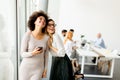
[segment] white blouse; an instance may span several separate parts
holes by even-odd
[[[75,46],[73,41],[69,40],[67,40],[65,46],[64,44],[65,50],[66,52],[69,58],[70,58],[70,56],[73,50],[73,48],[72,50],[73,46]]]
[[[56,32],[54,35],[53,33],[53,41],[52,46],[56,48],[57,48],[58,52],[57,53],[52,50],[50,50],[50,54],[51,52],[52,56],[63,57],[65,56],[65,51],[63,43],[60,37]]]

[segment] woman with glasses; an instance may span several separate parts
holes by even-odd
[[[46,30],[47,32],[50,37],[50,39],[48,41],[48,45],[50,49],[50,53],[52,54],[52,63],[50,75],[50,79],[48,80],[74,80],[73,74],[71,61],[70,60],[66,54],[65,55],[65,51],[64,47],[63,42],[60,38],[60,37],[55,31],[55,26],[56,26],[54,21],[51,19],[49,19],[48,22],[47,30]]]

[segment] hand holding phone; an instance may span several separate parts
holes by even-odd
[[[44,48],[42,47],[37,47],[39,48],[38,51],[42,50]]]

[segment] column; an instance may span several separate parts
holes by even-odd
[[[33,4],[35,5],[35,10],[37,11],[42,10],[46,12],[47,12],[48,6],[48,0],[33,0]]]
[[[17,58],[16,60],[17,56],[17,52],[16,54],[17,51],[16,38],[17,40],[16,35],[16,1],[18,0],[1,0],[0,3],[0,80],[17,80]]]

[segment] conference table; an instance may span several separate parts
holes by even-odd
[[[101,48],[96,47],[94,46],[90,46],[90,49],[87,49],[77,48],[76,51],[79,55],[81,57],[82,57],[81,61],[80,65],[81,63],[81,74],[82,72],[85,76],[86,77],[93,77],[108,78],[112,78],[113,77],[114,67],[115,60],[116,58],[120,59],[120,57],[116,52],[109,50]],[[100,57],[101,56],[105,58],[107,58],[111,60],[111,66],[110,70],[111,68],[110,73],[111,74],[107,75],[101,74],[103,75],[99,74],[90,74],[84,73],[84,69],[86,68],[84,68],[86,64],[85,59],[87,57],[96,57],[96,61],[95,65],[97,65],[98,57]]]

